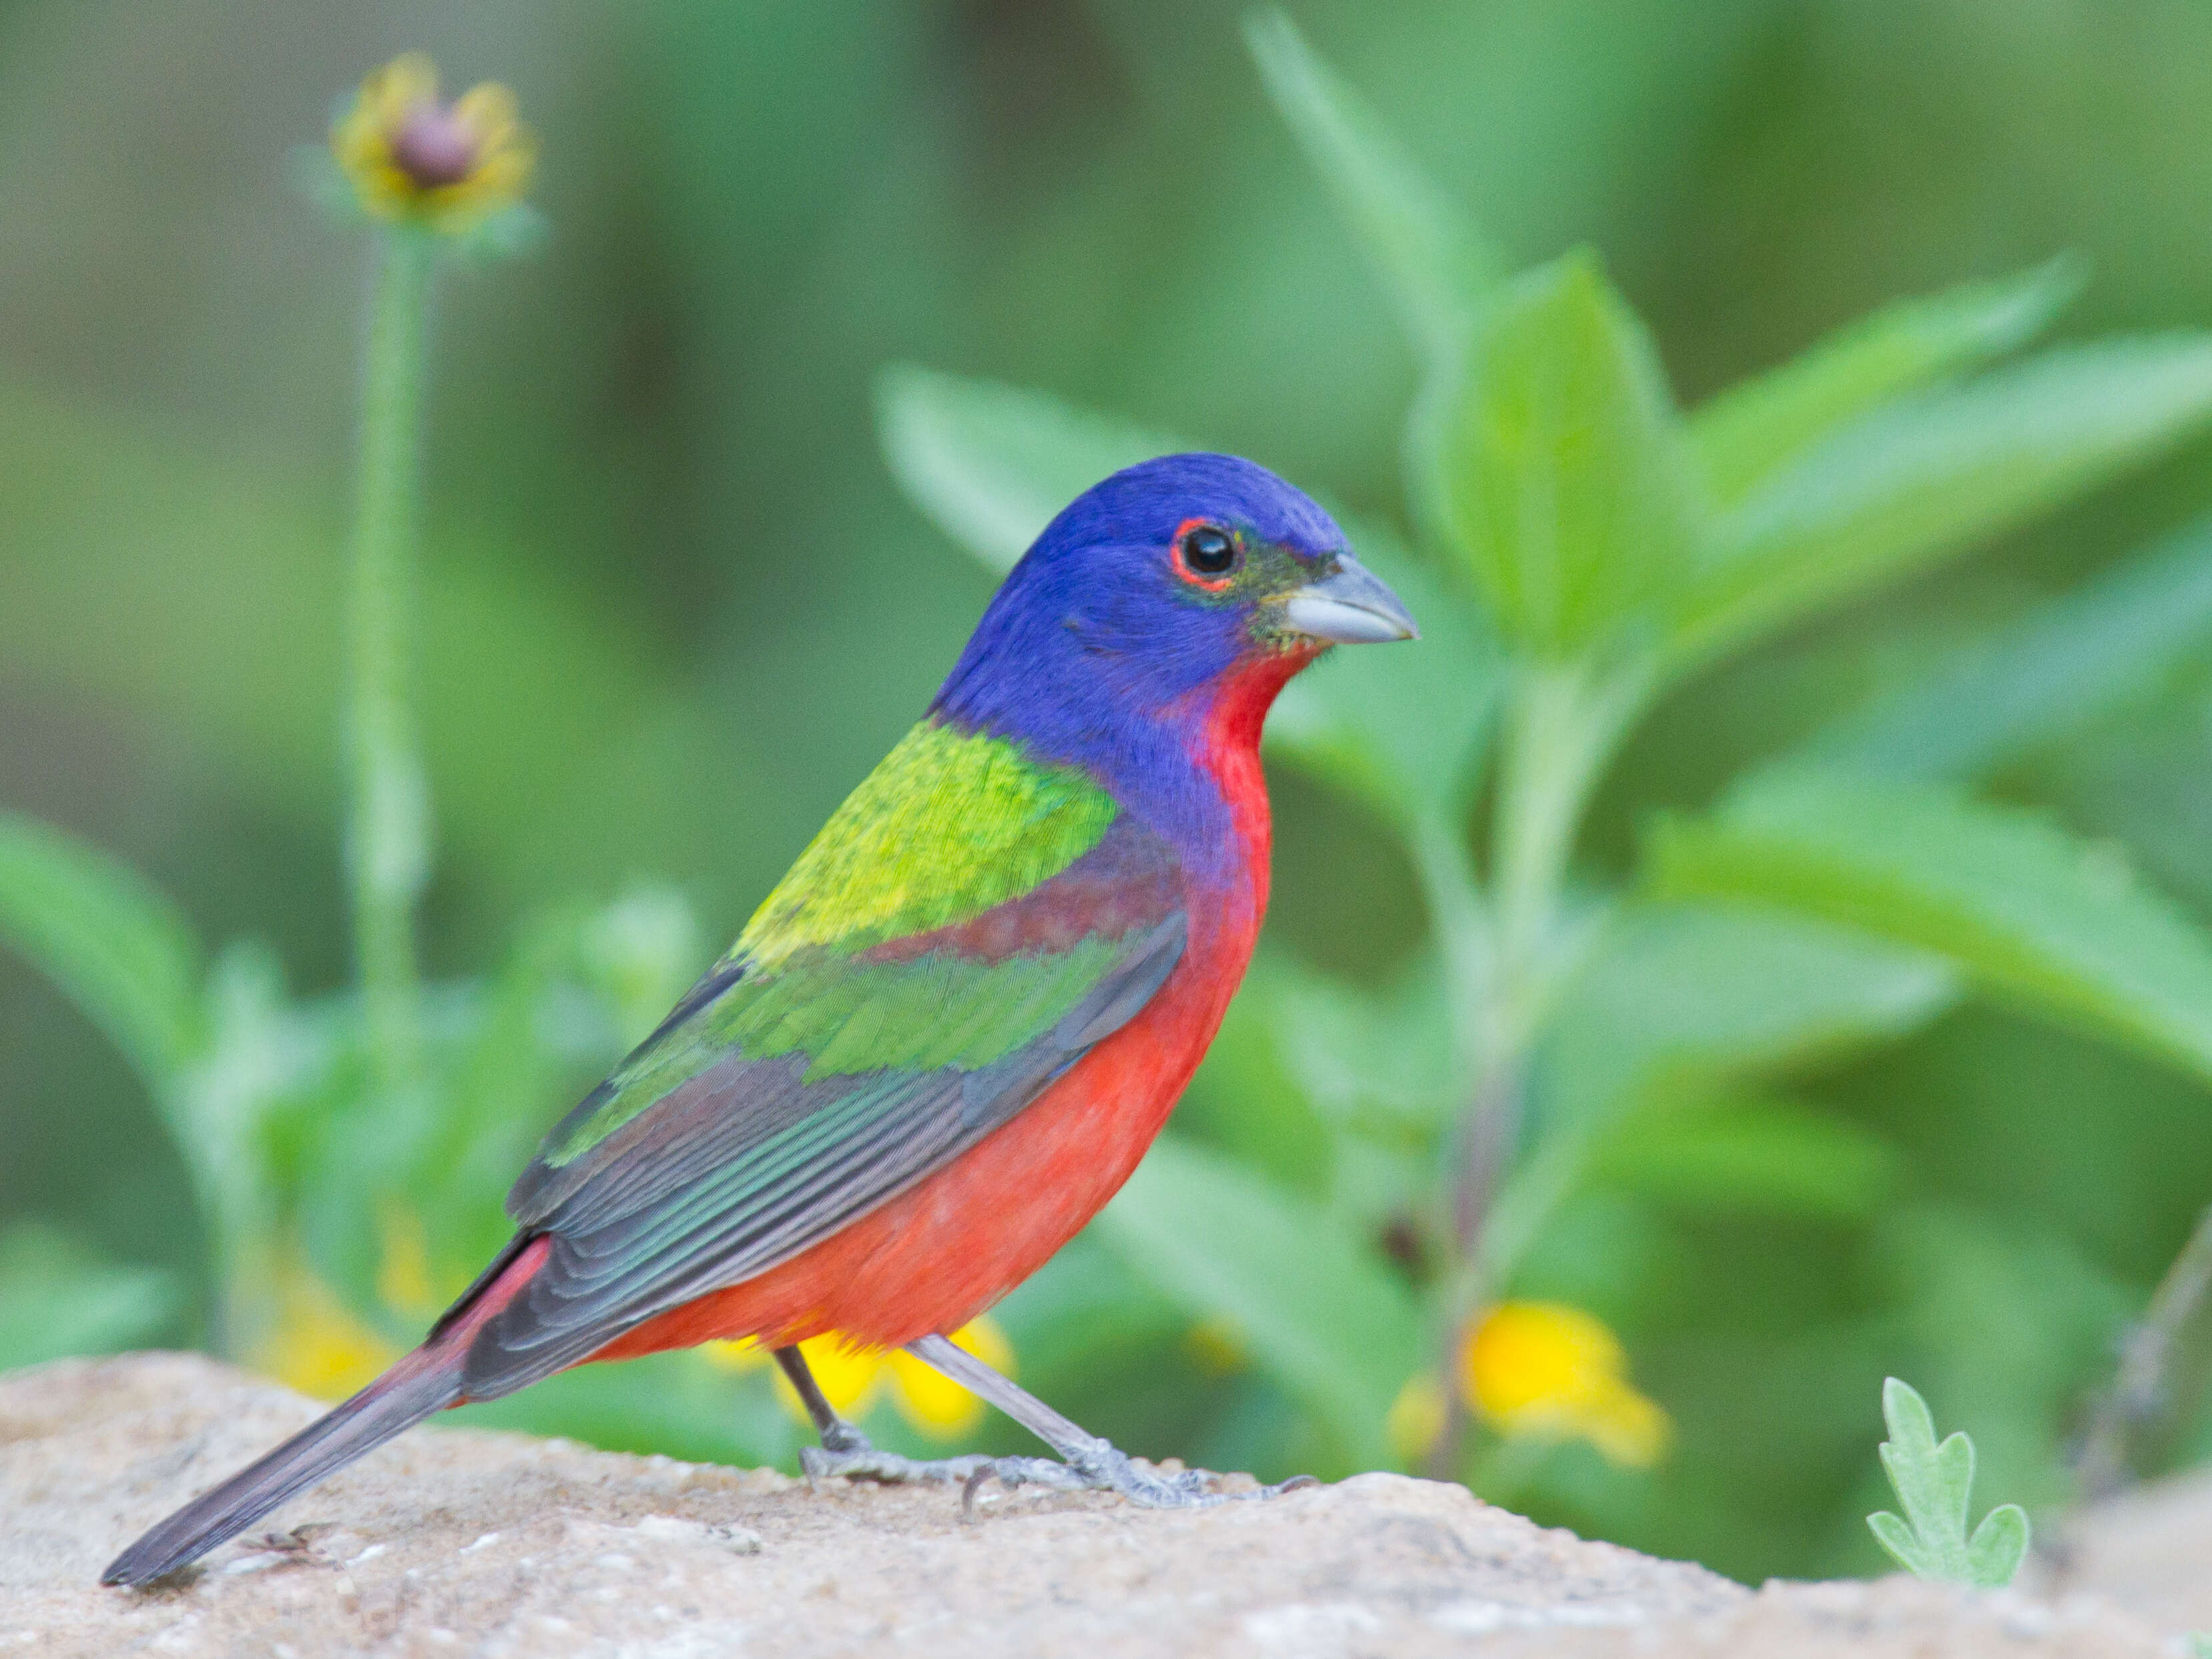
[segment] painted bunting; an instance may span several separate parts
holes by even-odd
[[[946,1340],[1041,1266],[1107,1202],[1139,1164],[1209,1044],[1246,968],[1267,896],[1271,816],[1257,750],[1264,716],[1282,686],[1329,645],[1413,638],[1415,623],[1321,507],[1261,466],[1230,456],[1187,453],[1127,469],[1091,489],[1054,519],[1000,588],[927,713],[836,811],[720,959],[639,1048],[550,1131],[507,1199],[516,1235],[409,1356],[314,1424],[150,1529],[106,1569],[105,1583],[139,1584],[190,1561],[343,1466],[443,1407],[501,1396],[574,1364],[744,1337],[773,1347],[822,1433],[804,1460],[814,1475],[982,1480],[1111,1489],[1160,1507],[1224,1501],[1198,1473],[1145,1470]],[[1033,1430],[1060,1457],[922,1462],[879,1453],[824,1401],[795,1345],[830,1330],[868,1346],[902,1346]]]

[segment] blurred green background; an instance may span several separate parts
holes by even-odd
[[[1128,0],[809,4],[15,3],[0,9],[0,801],[109,848],[172,893],[210,940],[269,939],[308,994],[346,976],[336,748],[338,598],[365,242],[321,221],[285,165],[367,67],[420,46],[460,85],[507,80],[544,146],[534,195],[554,233],[536,259],[448,277],[437,325],[421,676],[441,843],[426,934],[434,975],[481,972],[529,911],[649,878],[673,884],[717,945],[926,701],[988,594],[991,577],[902,501],[878,454],[870,386],[892,358],[1038,386],[1242,452],[1378,520],[1398,516],[1398,422],[1417,373],[1385,303],[1262,95],[1229,4]],[[2195,325],[2212,317],[2212,10],[2166,0],[1298,4],[1298,21],[1519,265],[1587,240],[1648,322],[1686,404],[1888,299],[2080,252],[2091,276],[2061,336]],[[1836,1322],[1881,1307],[1945,1425],[1976,1431],[1990,1480],[2030,1481],[2212,1189],[2212,1115],[2197,1085],[1972,1001],[1871,1057],[1826,1068],[1800,1091],[1880,1133],[1904,1161],[1887,1224],[1741,1215],[1590,1222],[1580,1247],[1613,1267],[1602,1306],[1683,1441],[1659,1476],[1565,1465],[1528,1497],[1540,1514],[1747,1575],[1863,1568],[1881,1345],[1829,1343]],[[2212,450],[2202,441],[1960,567],[1784,637],[1668,696],[1601,787],[1584,854],[1625,870],[1637,827],[1658,808],[1703,806],[1725,779],[1982,628],[2069,585],[2212,502]],[[96,1256],[185,1273],[161,1339],[190,1343],[204,1328],[204,1245],[186,1177],[126,1065],[43,979],[0,955],[0,1224],[37,1218]],[[2212,675],[2191,673],[1997,781],[2090,837],[2125,841],[2148,874],[2201,915],[2212,910]],[[1421,936],[1419,896],[1395,843],[1315,785],[1280,775],[1273,947],[1317,969],[1382,984]],[[1297,1424],[1201,1344],[1098,1353],[1079,1345],[1054,1403],[1146,1454],[1295,1462]],[[1930,1339],[1895,1284],[1941,1270],[1981,1322]],[[1081,1305],[1080,1255],[1054,1294]]]

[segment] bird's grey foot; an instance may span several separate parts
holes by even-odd
[[[951,1484],[969,1480],[976,1467],[989,1461],[978,1454],[943,1460],[920,1461],[877,1449],[861,1431],[839,1416],[825,1398],[796,1346],[779,1347],[775,1353],[817,1428],[821,1446],[803,1448],[799,1455],[802,1470],[811,1483],[831,1479],[865,1480],[888,1485],[930,1483]]]
[[[1170,1471],[1139,1467],[1108,1441],[1091,1434],[940,1334],[926,1336],[907,1345],[907,1351],[1029,1429],[1060,1455],[1060,1460],[1018,1456],[981,1461],[966,1478],[963,1510],[969,1513],[984,1483],[994,1479],[1010,1488],[1029,1483],[1058,1490],[1100,1490],[1117,1492],[1133,1504],[1150,1508],[1196,1508],[1276,1495],[1318,1482],[1311,1476],[1298,1476],[1276,1485],[1248,1492],[1224,1492],[1213,1489],[1218,1477],[1199,1468]]]
[[[993,1479],[1011,1489],[1028,1483],[1057,1490],[1114,1491],[1139,1507],[1164,1509],[1208,1507],[1273,1496],[1319,1483],[1314,1476],[1298,1475],[1273,1486],[1240,1492],[1218,1492],[1213,1484],[1220,1478],[1203,1469],[1164,1470],[1143,1467],[1102,1438],[1071,1449],[1066,1461],[1017,1456],[978,1461],[980,1464],[965,1480],[963,1511],[969,1514],[983,1486]]]
[[[800,1466],[810,1482],[835,1479],[868,1480],[887,1485],[915,1484],[956,1484],[969,1480],[978,1468],[991,1461],[980,1454],[937,1460],[919,1460],[878,1449],[859,1430],[841,1423],[842,1433],[835,1437],[838,1443],[830,1443],[832,1437],[825,1435],[823,1446],[803,1448],[799,1453]]]

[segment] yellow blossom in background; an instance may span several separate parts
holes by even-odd
[[[509,88],[496,83],[480,83],[449,106],[440,100],[436,68],[426,54],[412,52],[373,72],[331,130],[331,149],[364,209],[386,221],[418,222],[441,231],[463,231],[520,201],[535,163],[535,140],[517,119],[516,100]]]
[[[981,1419],[983,1405],[963,1389],[906,1352],[850,1347],[835,1333],[802,1342],[800,1350],[825,1398],[839,1414],[851,1420],[865,1415],[887,1391],[893,1407],[915,1427],[933,1438],[953,1439],[969,1432]],[[952,1334],[952,1341],[1008,1377],[1013,1376],[1016,1357],[1011,1343],[995,1322],[984,1316]],[[770,1351],[745,1340],[708,1343],[702,1349],[712,1362],[728,1370],[750,1370],[770,1364]],[[797,1420],[809,1421],[805,1407],[779,1367],[774,1375],[777,1395]]]
[[[826,1400],[841,1416],[857,1417],[871,1410],[883,1387],[884,1355],[878,1350],[848,1346],[839,1335],[825,1334],[801,1344],[801,1352]],[[779,1368],[775,1373],[776,1386],[787,1407],[802,1419],[806,1415],[796,1395]]]
[[[831,1407],[842,1416],[855,1419],[871,1410],[883,1386],[884,1357],[878,1350],[849,1347],[837,1334],[828,1334],[802,1342],[800,1348],[810,1370]],[[701,1350],[712,1363],[729,1370],[749,1371],[772,1365],[773,1353],[769,1349],[749,1339],[708,1342]],[[774,1368],[774,1382],[779,1397],[795,1418],[809,1421],[804,1405],[778,1366]]]
[[[401,1351],[349,1311],[323,1281],[302,1264],[286,1267],[275,1296],[277,1316],[268,1335],[255,1346],[248,1361],[253,1368],[311,1397],[325,1400],[343,1399],[368,1383],[399,1357]]]
[[[1384,1420],[1385,1436],[1393,1451],[1403,1462],[1410,1464],[1429,1451],[1444,1431],[1449,1401],[1443,1382],[1434,1372],[1423,1371],[1408,1379],[1394,1401]]]
[[[919,1431],[933,1438],[949,1440],[966,1435],[982,1419],[984,1404],[963,1388],[901,1349],[888,1355],[894,1407]],[[951,1340],[1006,1376],[1014,1376],[1015,1355],[1010,1341],[994,1321],[983,1316],[952,1334]]]
[[[1512,1301],[1493,1308],[1469,1334],[1462,1348],[1460,1383],[1468,1404],[1501,1432],[1510,1437],[1587,1439],[1616,1465],[1647,1467],[1664,1453],[1672,1425],[1664,1411],[1627,1381],[1626,1353],[1618,1338],[1603,1322],[1581,1310],[1559,1304]]]

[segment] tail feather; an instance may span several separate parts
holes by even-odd
[[[550,1240],[540,1236],[518,1238],[434,1327],[430,1340],[362,1390],[273,1450],[170,1516],[125,1550],[103,1572],[102,1583],[137,1586],[174,1570],[239,1534],[289,1499],[434,1413],[462,1401],[467,1351],[482,1325],[505,1305],[543,1265]]]
[[[101,1575],[104,1584],[139,1586],[190,1561],[244,1530],[293,1497],[461,1397],[460,1353],[421,1350],[290,1439],[168,1516],[124,1551]]]

